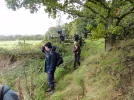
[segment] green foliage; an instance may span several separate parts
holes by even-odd
[[[92,36],[91,38],[96,39],[103,38],[105,33],[105,28],[103,24],[98,24],[97,28],[92,30],[92,34],[91,32]]]
[[[64,61],[64,65],[57,68],[55,75],[55,82],[56,80],[55,87],[55,93],[51,96],[47,96],[46,92],[45,94],[45,90],[48,87],[45,73],[44,72],[44,59],[34,58],[29,57],[24,59],[21,59],[22,62],[15,65],[15,63],[11,65],[6,69],[1,69],[0,72],[0,82],[1,82],[10,86],[16,90],[17,92],[16,80],[21,79],[21,83],[22,91],[27,99],[31,99],[31,97],[32,97],[37,100],[49,99],[52,100],[62,100],[67,99],[74,100],[78,99],[83,100],[102,100],[107,99],[107,100],[119,98],[118,99],[126,98],[131,99],[132,97],[133,90],[133,86],[127,85],[129,81],[129,74],[126,74],[129,72],[128,68],[133,67],[131,64],[128,64],[132,66],[127,67],[125,66],[129,66],[124,62],[129,62],[133,61],[133,41],[128,41],[123,43],[123,45],[120,45],[120,49],[117,51],[115,47],[112,52],[104,52],[104,41],[105,40],[101,39],[96,41],[91,40],[87,40],[84,42],[86,42],[81,48],[82,52],[81,53],[81,66],[80,66],[75,70],[73,70],[73,55],[72,50],[73,44],[68,46],[63,44],[57,45],[57,50],[61,52],[63,55]],[[124,94],[119,96],[116,94],[121,94],[120,88],[124,89],[124,85],[127,91],[126,94]],[[40,54],[41,51],[37,50],[33,51],[30,50],[33,54],[38,52]],[[34,92],[34,95],[31,95],[32,92]],[[128,60],[132,57],[130,61]],[[28,50],[27,53],[28,55]]]
[[[45,91],[43,90],[47,89],[47,86],[46,77],[44,73],[39,73],[41,74],[35,74],[34,78],[35,92],[34,93],[36,94],[35,97],[37,100],[41,100],[45,98],[44,97]]]
[[[18,8],[25,7],[26,9],[30,9],[31,13],[37,12],[39,8],[43,5],[44,7],[45,12],[49,13],[49,17],[50,16],[54,18],[58,16],[60,10],[61,12],[67,13],[74,18],[82,17],[83,18],[88,19],[92,19],[92,21],[90,21],[88,27],[87,25],[87,29],[91,29],[91,27],[97,26],[97,29],[93,30],[92,34],[93,38],[100,38],[108,36],[112,33],[114,34],[118,34],[117,32],[121,31],[119,30],[121,29],[117,26],[121,26],[123,28],[127,28],[131,29],[133,28],[128,26],[133,23],[133,20],[130,21],[130,19],[133,19],[133,14],[134,8],[133,4],[134,2],[131,0],[132,1],[122,0],[109,0],[111,1],[103,0],[99,0],[93,1],[87,0],[89,1],[73,0],[63,0],[65,1],[57,0],[26,0],[22,1],[18,0],[5,0],[7,4],[7,7],[12,9],[15,10],[20,9]],[[77,30],[76,27],[76,22],[73,27],[73,25],[72,24],[71,30],[67,32],[69,32],[72,34],[73,34],[78,31],[79,33],[84,31],[82,30]],[[124,35],[125,32],[120,32],[119,36],[120,35]],[[130,32],[130,30],[126,30],[124,31]],[[98,23],[98,27],[96,23],[96,21]],[[77,25],[80,26],[81,26],[81,24]],[[107,30],[111,32],[107,32],[107,31]],[[86,30],[89,31],[91,30]],[[91,25],[93,26],[90,26]]]
[[[44,68],[43,69],[44,62],[40,59],[25,59],[25,62],[23,66],[25,71],[27,74],[28,75],[30,75],[34,73],[35,74],[39,74],[45,71],[43,70]]]
[[[88,30],[90,30],[94,27],[90,24],[87,24],[86,29]]]
[[[107,59],[105,59],[101,62],[101,66],[103,66],[103,71],[108,71],[108,72],[112,71],[115,72],[113,71],[117,72],[115,71],[119,72],[123,71],[125,68],[124,64],[122,62],[120,57],[117,56],[121,56],[119,55],[123,53],[120,53],[116,55],[114,51],[113,53],[109,53],[111,54],[107,56]]]
[[[62,28],[59,29],[59,27],[50,27],[46,33],[45,36],[48,37],[51,35],[58,36],[57,30],[62,30]]]
[[[44,59],[42,59],[36,58],[40,56],[36,56],[36,54],[41,55],[41,50],[37,47],[35,48],[34,46],[34,49],[25,50],[22,48],[19,49],[19,51],[13,50],[7,51],[8,53],[12,55],[13,54],[18,56],[16,57],[21,57],[21,59],[17,60],[19,63],[15,65],[13,63],[14,67],[15,68],[11,68],[7,70],[2,70],[2,75],[1,73],[2,80],[0,80],[3,84],[6,84],[14,88],[14,87],[16,88],[17,83],[16,83],[18,79],[22,79],[20,80],[24,82],[21,82],[21,86],[23,89],[22,91],[26,92],[26,94],[22,94],[27,98],[29,98],[33,97],[38,100],[42,100],[44,97],[45,92],[44,90],[48,88],[46,76],[44,72]],[[56,81],[59,81],[62,77],[63,79],[64,75],[68,74],[72,68],[72,61],[70,63],[70,58],[72,59],[72,56],[70,56],[70,53],[72,53],[72,48],[69,47],[71,46],[67,46],[63,44],[59,44],[61,45],[56,46],[58,51],[63,55],[64,61],[64,66],[67,66],[69,61],[71,66],[70,66],[66,68],[61,67],[57,68],[55,75]],[[34,94],[34,96],[31,96],[31,94],[33,90]],[[32,56],[34,56],[36,57],[34,59]],[[5,71],[8,71],[8,73],[5,73]],[[26,54],[27,57],[25,57],[25,55]],[[24,55],[20,55],[23,54],[24,54]],[[32,90],[31,92],[31,88]],[[20,61],[21,60],[23,61]],[[16,90],[17,92],[17,89]]]
[[[77,30],[76,30],[79,35],[83,35],[83,37],[85,33],[89,33],[93,26],[94,28],[95,26],[95,20],[92,18],[84,18],[78,17],[80,18],[76,19],[76,22]],[[91,28],[90,26],[91,24]]]
[[[101,39],[96,41],[92,40],[86,40],[86,43],[82,49],[83,50],[81,56],[85,58],[86,57],[90,55],[91,57],[91,55],[95,55],[99,53],[102,53],[104,50],[104,39]],[[88,52],[87,53],[87,51],[88,51]]]
[[[0,54],[5,54],[9,51],[7,49],[1,48],[0,49]]]
[[[63,80],[61,81],[59,81],[56,87],[56,90],[61,91],[66,88],[70,83],[71,85],[72,77],[70,74],[68,74],[63,77],[65,78],[61,78],[64,76],[59,77]],[[65,70],[65,69],[64,68],[64,70]],[[69,81],[66,81],[67,80]]]
[[[123,28],[120,26],[109,26],[107,32],[110,33],[111,32],[113,34],[117,34],[121,36],[122,32],[123,32]]]
[[[45,37],[48,38],[49,38],[51,34],[52,35],[55,37],[59,37],[59,33],[58,35],[57,31],[60,30],[62,31],[64,35],[70,35],[70,30],[74,29],[72,28],[74,27],[70,27],[68,26],[72,23],[69,24],[65,23],[64,25],[60,26],[61,25],[54,27],[50,27],[46,33],[45,32]]]

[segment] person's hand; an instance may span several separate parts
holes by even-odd
[[[43,43],[41,47],[44,47]]]
[[[76,49],[79,47],[75,46]]]

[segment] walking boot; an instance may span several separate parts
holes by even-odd
[[[50,92],[51,90],[51,88],[49,88],[44,92]]]

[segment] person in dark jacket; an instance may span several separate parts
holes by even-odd
[[[58,30],[57,33],[59,34],[60,42],[60,43],[64,41],[65,39],[63,32],[60,30]]]
[[[80,56],[81,50],[79,45],[78,42],[74,42],[74,46],[73,50],[74,54],[74,71],[76,68],[76,64],[77,62],[80,67]]]
[[[0,84],[0,100],[20,100],[18,94],[7,86],[5,85]]]
[[[78,34],[74,34],[74,41],[77,42],[79,41],[79,35]]]
[[[50,92],[50,95],[53,94],[54,90],[54,75],[56,68],[56,52],[55,54],[56,47],[52,46],[50,42],[47,42],[42,48],[42,52],[46,53],[45,54],[45,73],[47,73],[47,79],[49,87],[46,91],[46,92]]]

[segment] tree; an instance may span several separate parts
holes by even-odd
[[[82,17],[78,17],[76,20],[77,29],[77,33],[80,35],[85,37],[86,39],[88,34],[89,35],[92,36],[90,34],[92,29],[93,29],[94,26],[94,29],[97,25],[96,21],[92,18]],[[91,25],[92,28],[87,28],[90,26],[89,25]]]
[[[30,9],[32,13],[38,11],[38,9],[42,6],[44,6],[45,11],[51,16],[55,18],[59,11],[63,11],[64,13],[68,13],[70,18],[71,17],[76,18],[80,17],[93,18],[94,16],[94,19],[97,23],[97,27],[94,27],[90,24],[88,24],[87,29],[89,29],[93,28],[92,30],[92,34],[93,38],[105,38],[106,42],[106,48],[104,49],[107,49],[107,45],[108,45],[112,46],[115,42],[117,36],[120,36],[125,37],[124,34],[128,34],[130,33],[127,27],[132,28],[134,27],[128,27],[131,26],[134,24],[133,16],[134,8],[134,1],[132,0],[22,0],[6,0],[8,8],[12,8],[14,10],[18,9],[22,7],[25,7],[26,9]],[[130,22],[130,18],[132,19]]]

